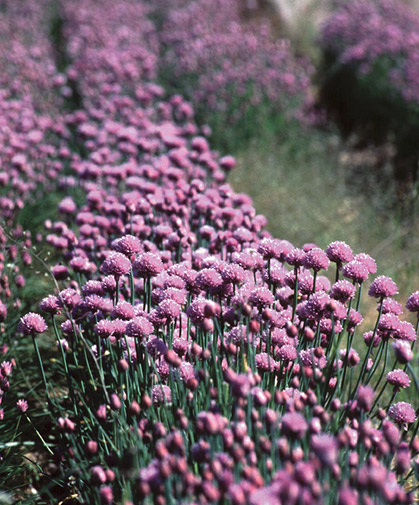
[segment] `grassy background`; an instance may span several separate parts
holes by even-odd
[[[398,284],[400,293],[397,299],[404,304],[410,294],[419,288],[419,237],[416,232],[419,220],[416,212],[411,223],[402,225],[393,194],[391,167],[386,163],[376,166],[376,153],[371,151],[362,153],[347,152],[347,148],[334,133],[296,127],[288,130],[281,138],[257,140],[235,153],[238,163],[229,177],[229,181],[237,192],[246,192],[252,197],[256,210],[267,217],[269,231],[276,237],[288,240],[299,248],[306,242],[314,242],[323,249],[333,240],[342,240],[349,244],[355,253],[366,252],[375,258],[378,269],[377,273],[391,276]]]

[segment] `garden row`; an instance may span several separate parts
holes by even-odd
[[[323,250],[311,243],[298,247],[268,234],[265,217],[257,214],[248,195],[235,193],[226,180],[236,160],[212,151],[207,128],[196,125],[193,106],[179,94],[168,98],[156,81],[160,55],[159,39],[146,2],[69,0],[53,13],[56,47],[51,44],[43,16],[47,4],[28,0],[7,6],[3,16],[23,23],[7,34],[13,56],[1,64],[15,70],[1,95],[2,231],[1,309],[4,359],[0,367],[4,426],[18,424],[10,440],[6,428],[1,439],[5,466],[16,444],[25,458],[24,448],[32,442],[37,446],[39,478],[33,478],[33,496],[14,493],[19,503],[143,503],[298,504],[413,503],[417,487],[418,423],[416,408],[407,401],[406,390],[418,388],[413,347],[418,333],[396,298],[398,287],[389,277],[378,275],[374,259],[336,240]],[[21,392],[18,348],[21,342],[31,343],[38,371],[31,390],[15,404],[14,390]],[[59,200],[34,235],[19,224],[26,207],[33,213],[46,192],[58,195]],[[362,289],[378,302],[375,325],[360,335]],[[42,282],[35,269],[49,272],[49,293],[29,300],[24,283]],[[419,312],[419,291],[408,298],[405,311],[415,320]],[[291,64],[281,85],[305,82]],[[49,75],[39,96],[39,65],[45,66]],[[164,29],[171,47],[176,47],[177,30]],[[38,417],[48,420],[43,427],[36,423]],[[11,475],[3,487],[11,489]],[[241,41],[239,24],[234,36]],[[209,19],[202,10],[198,20]]]

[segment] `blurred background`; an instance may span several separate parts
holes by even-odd
[[[289,240],[297,247],[311,241],[322,247],[334,240],[344,240],[357,252],[366,252],[375,258],[380,272],[393,277],[398,284],[403,298],[417,288],[419,279],[417,185],[419,138],[419,42],[419,3],[400,0],[359,0],[348,2],[340,0],[275,0],[179,1],[162,3],[158,12],[164,56],[160,76],[168,90],[186,95],[194,104],[200,122],[208,124],[212,130],[212,147],[235,155],[238,163],[228,179],[236,191],[248,193],[254,201],[256,209],[268,217],[268,227],[274,236]]]

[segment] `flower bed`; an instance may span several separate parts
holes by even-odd
[[[28,174],[58,189],[77,187],[78,197],[65,195],[44,225],[45,243],[55,251],[54,262],[44,262],[55,285],[49,294],[24,310],[17,325],[12,322],[10,308],[15,301],[10,292],[0,314],[5,323],[5,338],[27,340],[34,348],[33,360],[39,365],[36,388],[41,399],[21,398],[12,409],[8,403],[19,364],[9,361],[1,363],[1,388],[6,414],[18,414],[28,426],[45,410],[49,416],[48,425],[31,432],[43,447],[40,467],[46,480],[36,485],[33,502],[74,501],[87,504],[142,503],[298,504],[413,503],[417,483],[415,479],[419,421],[405,391],[419,387],[413,347],[418,331],[403,315],[403,306],[394,299],[399,288],[389,277],[378,275],[375,260],[366,254],[355,254],[345,242],[332,242],[324,251],[311,243],[300,248],[268,234],[265,217],[257,214],[248,195],[235,193],[225,178],[236,162],[232,156],[219,157],[196,124],[192,106],[179,95],[164,99],[164,89],[148,79],[156,53],[146,42],[131,55],[124,41],[134,40],[139,26],[150,27],[143,9],[130,2],[119,2],[118,9],[131,15],[122,18],[111,8],[101,10],[101,32],[92,29],[92,20],[98,19],[97,3],[74,0],[65,3],[63,26],[73,60],[67,70],[67,77],[77,81],[84,109],[63,112],[60,123],[46,122],[57,133],[51,140],[53,148],[42,158],[48,167],[44,173],[29,140],[22,146],[34,168]],[[377,320],[372,328],[362,327],[361,294],[368,287],[368,295],[377,300]],[[20,180],[19,165],[4,158],[6,178]],[[417,318],[419,310],[418,291],[407,300],[407,311]],[[50,157],[57,172],[49,174]],[[26,241],[24,253],[29,254],[32,244]],[[31,188],[25,186],[24,206]],[[9,227],[19,214],[11,214]]]

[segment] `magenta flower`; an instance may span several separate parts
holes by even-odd
[[[358,253],[360,254],[355,255],[354,260],[360,262],[365,265],[365,266],[370,274],[375,274],[377,270],[377,268],[375,260],[369,255],[365,253]]]
[[[116,251],[130,257],[135,254],[140,252],[142,249],[142,244],[140,239],[132,235],[125,235],[117,239],[112,242],[112,248]]]
[[[71,288],[68,288],[61,291],[58,296],[59,299],[61,304],[69,310],[71,310],[79,304],[80,304],[82,300],[80,295],[79,294],[76,290]]]
[[[28,404],[26,400],[22,399],[20,399],[19,401],[18,399],[16,406],[19,412],[24,413],[28,410]]]
[[[272,305],[273,301],[274,301],[274,297],[272,293],[268,288],[264,287],[256,288],[250,293],[249,300],[250,304],[260,308]]]
[[[117,278],[118,278],[129,273],[131,269],[131,263],[127,257],[123,254],[118,252],[111,252],[101,266],[101,270],[107,275],[112,275]]]
[[[394,404],[389,408],[388,413],[389,417],[399,424],[403,424],[407,423],[408,424],[413,423],[416,419],[415,411],[409,403],[405,402],[399,402]]]
[[[354,297],[356,292],[356,288],[353,284],[346,280],[341,280],[333,284],[330,293],[330,297],[343,303]]]
[[[40,303],[40,309],[44,312],[46,312],[52,315],[58,314],[60,311],[62,306],[58,297],[54,295],[49,295],[49,296],[43,299]]]
[[[345,265],[343,268],[343,275],[357,283],[361,283],[365,281],[368,277],[369,273],[368,269],[365,264],[357,260],[353,260]]]
[[[162,261],[158,255],[154,253],[149,252],[147,253],[143,253],[138,255],[134,261],[132,265],[135,273],[140,277],[154,277],[164,270],[164,266]]]
[[[405,364],[411,361],[413,357],[413,353],[411,349],[411,347],[408,341],[400,340],[394,341],[392,346],[395,353],[396,358],[399,363],[404,364]]]
[[[46,331],[48,327],[43,317],[35,313],[30,312],[21,318],[18,324],[18,330],[25,335],[33,335],[33,337],[35,333],[42,333]]]
[[[134,308],[130,303],[125,301],[120,302],[114,306],[111,312],[111,317],[114,319],[132,320],[135,316],[135,312]]]
[[[303,265],[308,269],[313,269],[316,273],[322,269],[327,270],[330,263],[329,259],[324,251],[318,247],[314,247],[308,251],[304,257],[303,261]]]
[[[410,295],[406,304],[406,308],[411,312],[418,312],[419,314],[419,291],[416,291]]]
[[[305,419],[301,414],[295,413],[288,413],[283,416],[281,421],[282,423],[282,432],[287,436],[294,439],[301,439],[304,435],[308,429],[308,425]]]
[[[391,297],[398,293],[398,289],[396,284],[391,278],[382,275],[378,277],[371,283],[368,294],[373,297],[377,298],[381,298]]]
[[[169,387],[165,385],[157,385],[152,388],[152,394],[151,394],[153,405],[157,406],[170,404],[172,400],[171,393],[171,391]]]
[[[398,389],[403,388],[401,389],[406,388],[410,386],[410,379],[409,377],[403,370],[399,369],[395,369],[387,373],[386,379],[388,383]]]
[[[142,340],[151,334],[154,330],[153,324],[144,317],[138,316],[133,319],[127,323],[125,331],[126,335],[130,337]]]
[[[310,446],[314,453],[323,465],[330,467],[337,461],[338,455],[338,444],[336,439],[332,436],[324,434],[320,434],[312,436]]]
[[[374,390],[369,386],[365,386],[361,385],[359,388],[357,396],[357,400],[359,408],[367,412],[371,409],[375,394]]]
[[[352,250],[345,242],[341,241],[335,241],[330,244],[326,249],[326,254],[330,261],[337,263],[338,265],[342,265],[342,263],[346,263],[353,260],[354,258]]]
[[[396,315],[401,315],[403,312],[403,308],[401,304],[392,298],[385,298],[383,301],[382,310],[383,314],[388,313],[392,313]],[[380,304],[378,304],[377,311],[379,311]]]

